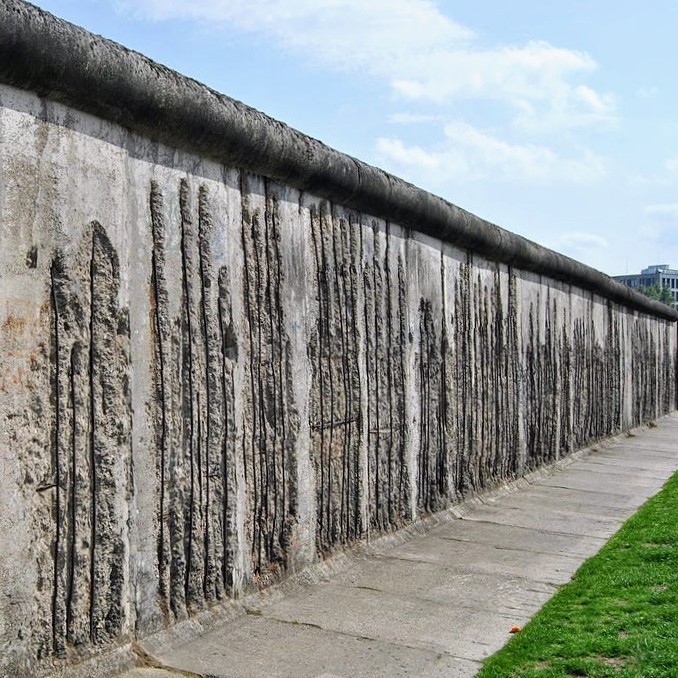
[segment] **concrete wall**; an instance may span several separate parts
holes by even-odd
[[[105,98],[117,72],[113,61],[94,104],[83,91],[59,89],[72,76],[61,69],[36,74],[41,58],[80,58],[73,45],[122,54],[140,71],[150,63],[13,0],[1,0],[0,31],[0,64],[0,194],[0,617],[0,675],[23,676],[153,632],[245,591],[267,585],[353,542],[391,531],[596,441],[670,412],[676,406],[676,314],[622,288],[600,274],[492,226],[438,199],[265,119],[242,147],[225,145],[224,156],[202,149],[207,137],[153,134],[134,114],[135,100]],[[301,178],[289,169],[291,152],[330,169]],[[293,135],[284,182],[274,141]],[[209,91],[155,66],[154,76],[214,97]],[[253,111],[223,97],[217,103],[251,126]],[[357,166],[364,189],[340,190],[352,180],[341,168]],[[249,164],[241,158],[248,144],[268,149]],[[48,38],[63,48],[49,57]]]

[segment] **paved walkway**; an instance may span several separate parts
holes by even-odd
[[[313,586],[296,586],[247,600],[249,612],[184,644],[171,634],[144,642],[144,650],[169,670],[146,668],[125,673],[124,678],[171,678],[181,675],[244,677],[420,676],[471,677],[480,669],[482,659],[498,650],[508,639],[511,626],[524,625],[585,560],[595,553],[634,511],[660,488],[678,466],[678,413],[659,420],[658,425],[593,449],[591,453],[481,501],[471,502],[460,509],[457,518],[450,512],[425,533],[397,544],[385,539],[368,549],[368,554],[350,556],[342,567]]]

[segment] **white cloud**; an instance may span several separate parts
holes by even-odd
[[[660,204],[649,205],[645,207],[645,212],[649,215],[660,219],[665,218],[671,219],[676,218],[678,219],[678,203],[666,203]]]
[[[561,247],[572,250],[589,250],[593,248],[598,249],[603,249],[608,247],[608,243],[606,239],[594,233],[582,232],[575,231],[566,233],[560,236],[558,242]]]
[[[636,92],[636,97],[643,99],[651,99],[656,97],[659,93],[659,88],[655,86],[648,87],[640,87]]]
[[[443,163],[448,165],[446,173],[454,176],[466,170],[467,166],[462,158],[458,158],[458,163],[455,168],[451,157],[446,157],[440,153],[432,153],[418,146],[405,146],[401,140],[381,138],[377,142],[377,150],[385,159],[390,160],[397,166],[441,172]]]
[[[409,59],[413,54],[426,59],[444,45],[462,46],[473,38],[473,32],[441,14],[435,4],[426,0],[275,0],[193,0],[189,2],[182,0],[122,0],[121,5],[156,20],[181,18],[236,28],[273,39],[281,47],[308,54],[331,65],[364,70],[379,75],[408,70]]]
[[[388,122],[400,124],[415,124],[419,123],[436,122],[444,119],[441,115],[427,114],[395,113],[388,116]]]
[[[590,57],[582,53],[554,47],[544,41],[532,41],[521,47],[500,47],[489,50],[459,49],[446,49],[430,55],[424,60],[413,59],[414,66],[420,66],[415,76],[410,78],[392,78],[392,87],[404,98],[444,104],[456,99],[479,99],[500,101],[511,108],[514,126],[524,131],[539,132],[599,123],[611,123],[614,119],[615,100],[611,95],[598,93],[586,85],[574,85],[570,81],[575,74],[594,71],[597,65]]]
[[[531,41],[526,44],[481,48],[473,31],[445,15],[433,0],[259,0],[135,0],[118,0],[119,5],[155,20],[172,19],[189,19],[215,27],[236,28],[272,42],[280,48],[291,50],[324,63],[332,68],[363,73],[385,80],[396,95],[406,99],[445,105],[453,101],[478,99],[498,101],[509,107],[514,125],[523,131],[539,132],[614,121],[615,98],[574,81],[579,77],[596,69],[596,62],[586,53],[555,47],[544,41]]]
[[[560,235],[555,241],[553,245],[554,249],[574,258],[591,264],[605,252],[609,250],[609,244],[606,239],[594,233],[578,231],[572,231]]]
[[[651,244],[653,251],[653,258],[657,260],[662,259],[675,265],[678,261],[678,203],[659,203],[646,206],[644,210],[647,218],[638,231],[640,239]]]
[[[678,157],[670,157],[665,161],[664,166],[666,170],[673,174],[678,174]]]
[[[656,203],[645,206],[644,211],[646,217],[638,231],[642,237],[654,243],[656,247],[662,249],[662,256],[666,256],[670,259],[678,255],[678,203]]]
[[[670,186],[675,185],[678,180],[678,156],[671,156],[664,161],[662,169],[658,171],[645,174],[640,174],[630,177],[629,182],[632,185],[645,186],[645,185],[664,186]]]
[[[417,145],[407,145],[399,139],[380,138],[377,143],[377,150],[383,162],[398,172],[425,176],[429,182],[440,184],[459,179],[471,180],[496,179],[511,183],[545,184],[560,181],[575,183],[586,183],[598,180],[606,173],[604,159],[588,151],[582,151],[578,158],[562,157],[550,147],[532,144],[512,144],[464,123],[449,123],[444,127],[445,143],[441,148],[429,151]]]

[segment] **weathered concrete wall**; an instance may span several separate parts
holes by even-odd
[[[428,194],[329,149],[120,48],[83,33],[15,0],[1,0],[0,9],[0,115],[0,506],[0,674],[19,676],[148,634],[253,587],[264,586],[345,545],[392,530],[599,440],[675,409],[676,313],[643,299],[584,266],[498,229]],[[171,78],[175,91],[147,82],[147,97],[160,97],[154,120],[181,118],[181,92],[214,100],[201,135],[152,133],[135,112],[152,106],[110,85],[150,68],[159,80]],[[101,59],[109,65],[94,102],[75,86],[76,76],[55,63],[65,54],[75,63]],[[217,115],[230,116],[255,134],[211,152],[204,150],[211,134],[225,134]],[[262,147],[249,163],[245,149]],[[301,156],[313,166],[303,178]],[[81,78],[103,76],[92,67]]]

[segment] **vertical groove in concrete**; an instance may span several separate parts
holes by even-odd
[[[235,391],[234,380],[234,364],[238,357],[238,340],[234,332],[229,274],[226,267],[221,267],[218,274],[218,338],[221,354],[220,384],[223,398],[218,416],[221,429],[221,449],[217,451],[220,456],[219,473],[221,480],[221,496],[215,499],[215,511],[221,522],[215,531],[215,540],[221,538],[221,590],[217,587],[217,598],[224,594],[233,594],[235,586],[233,572],[236,560],[236,508],[235,504],[236,490],[236,430],[234,410]]]
[[[221,541],[218,537],[221,533],[222,506],[226,505],[224,493],[225,480],[221,463],[226,433],[227,417],[224,412],[225,394],[223,388],[223,367],[221,334],[218,310],[218,296],[214,294],[217,283],[212,265],[211,240],[214,227],[209,208],[207,188],[200,186],[198,200],[198,230],[201,313],[201,323],[205,352],[204,378],[205,386],[205,451],[204,468],[205,488],[204,499],[205,515],[203,583],[204,600],[211,601],[219,597],[219,580],[222,560]]]
[[[177,519],[169,516],[174,513],[172,497],[167,486],[172,472],[171,455],[172,442],[170,429],[172,416],[171,387],[173,380],[170,372],[178,366],[173,363],[171,351],[171,333],[167,284],[165,272],[165,250],[166,228],[163,212],[163,195],[157,183],[152,181],[149,201],[152,239],[151,262],[152,315],[151,330],[154,345],[155,387],[154,416],[156,439],[156,470],[158,486],[156,519],[158,526],[157,558],[158,564],[158,589],[165,621],[169,619],[168,601],[173,597],[170,592],[173,533],[173,526]]]
[[[514,477],[521,472],[520,437],[519,427],[522,377],[520,367],[523,362],[519,354],[517,329],[516,280],[512,270],[495,268],[482,276],[472,276],[473,262],[468,259],[461,263],[453,285],[454,315],[452,323],[453,342],[444,342],[454,348],[452,364],[453,380],[451,385],[445,377],[446,388],[445,401],[455,414],[448,425],[452,430],[447,434],[457,442],[456,457],[450,467],[450,485],[459,499],[493,483]]]
[[[406,317],[405,299],[401,286],[405,281],[398,273],[397,258],[392,255],[392,228],[389,224],[380,225],[372,219],[365,231],[363,255],[363,292],[365,301],[366,383],[368,404],[367,447],[368,520],[372,529],[382,531],[393,529],[403,524],[408,516],[408,489],[405,480],[406,469],[405,448],[405,399],[402,362],[404,357],[402,348],[404,337],[402,325]],[[391,272],[395,266],[396,276]]]
[[[74,261],[58,252],[53,261],[50,275],[53,324],[54,370],[54,460],[55,472],[53,557],[55,574],[52,586],[52,645],[57,656],[65,655],[66,647],[110,641],[121,633],[125,624],[125,600],[128,583],[129,548],[127,530],[119,507],[133,489],[125,484],[131,460],[129,442],[131,418],[127,387],[129,330],[125,312],[118,308],[119,268],[118,258],[103,228],[94,221],[83,238]]]
[[[64,412],[67,396],[64,390],[63,377],[64,359],[62,355],[63,348],[60,339],[62,323],[60,309],[65,301],[61,287],[64,281],[63,265],[60,257],[55,257],[50,268],[51,299],[53,322],[51,329],[53,364],[52,374],[53,404],[54,411],[52,445],[53,445],[52,460],[54,472],[54,508],[53,567],[51,614],[52,646],[55,654],[62,655],[65,634],[64,625],[66,613],[64,609],[63,598],[60,594],[63,571],[65,566],[64,539],[60,526],[67,524],[72,528],[72,522],[64,520],[63,499],[63,489],[66,485],[63,476],[63,459],[66,454],[67,440],[63,434],[63,429],[68,420]]]
[[[234,558],[234,529],[233,506],[235,450],[233,411],[233,362],[237,357],[237,342],[233,330],[228,276],[225,269],[214,270],[210,243],[213,229],[207,190],[202,185],[197,192],[197,229],[193,228],[194,214],[188,183],[182,182],[179,189],[180,210],[181,314],[172,319],[170,293],[165,269],[167,264],[166,241],[168,237],[163,194],[157,183],[152,182],[150,194],[150,210],[153,247],[151,254],[151,327],[154,349],[155,394],[153,419],[155,427],[157,490],[157,562],[159,603],[166,623],[202,608],[206,602],[223,598],[232,588],[232,570]]]
[[[249,387],[244,443],[247,494],[250,504],[248,522],[252,570],[255,580],[261,584],[278,577],[285,570],[287,548],[296,508],[296,488],[290,470],[293,464],[295,432],[292,414],[294,407],[288,396],[290,376],[288,354],[288,340],[284,324],[284,310],[280,302],[281,267],[277,197],[268,195],[265,181],[261,182],[264,194],[255,200],[245,178],[242,188],[242,245],[244,252],[245,304],[249,337]]]
[[[327,203],[311,209],[311,236],[317,293],[317,323],[309,348],[313,369],[310,422],[311,436],[311,455],[316,474],[316,546],[321,554],[336,546],[362,537],[362,508],[360,498],[361,470],[360,466],[362,401],[358,356],[359,329],[358,308],[358,256],[357,228],[333,213]]]
[[[420,345],[419,374],[420,406],[419,419],[420,433],[418,493],[418,506],[420,511],[432,513],[443,507],[447,500],[447,483],[448,479],[446,433],[445,393],[446,387],[443,371],[444,359],[444,341],[435,328],[440,325],[434,322],[430,300],[421,298],[419,309],[419,326]]]

